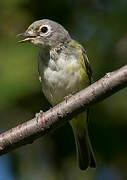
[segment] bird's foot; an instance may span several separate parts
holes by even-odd
[[[35,117],[37,121],[43,113],[43,110],[40,110],[40,112],[35,114]]]
[[[69,95],[64,97],[64,99],[67,103],[68,99],[73,95],[71,94],[69,94]]]

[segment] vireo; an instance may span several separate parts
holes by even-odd
[[[91,70],[89,62],[85,51],[83,47],[77,42],[71,38],[67,30],[65,30],[63,26],[53,21],[47,19],[43,19],[32,23],[24,33],[19,34],[19,36],[23,36],[26,38],[18,42],[29,42],[33,44],[38,47],[39,52],[38,56],[38,60],[39,78],[41,82],[43,92],[48,101],[54,106],[64,100],[65,97],[71,94],[74,94],[82,89],[86,88],[91,82]],[[88,110],[85,110],[84,112],[76,116],[70,121],[74,134],[76,145],[77,151],[77,155],[80,169],[85,170],[89,167],[94,168],[96,165],[93,153],[88,134]]]

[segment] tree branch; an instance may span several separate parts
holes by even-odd
[[[96,103],[101,101],[106,98],[110,96],[121,89],[126,87],[127,85],[127,65],[125,65],[125,66],[116,71],[109,73],[108,73],[102,78],[88,87],[79,92],[72,96],[66,97],[66,99],[61,103],[50,109],[46,112],[42,113],[41,112],[37,119],[37,117],[22,124],[5,132],[0,135],[0,155],[4,154],[24,145],[31,143],[35,140],[40,137],[59,126],[66,121],[71,119],[76,115],[81,112],[82,112],[88,107]]]

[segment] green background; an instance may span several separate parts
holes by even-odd
[[[1,132],[6,130],[30,119],[35,116],[35,113],[41,110],[46,110],[50,107],[46,102],[42,95],[41,88],[38,78],[37,65],[37,49],[28,43],[24,44],[19,44],[17,34],[25,31],[33,21],[45,18],[51,19],[56,21],[63,25],[70,33],[72,37],[83,45],[87,52],[93,72],[93,82],[102,77],[107,73],[119,68],[127,63],[127,58],[127,0],[74,0],[53,0],[39,1],[31,0],[25,0],[15,1],[7,0],[5,1],[0,1],[0,128]],[[97,164],[96,170],[90,169],[86,172],[80,171],[77,165],[74,140],[71,128],[68,124],[45,136],[39,139],[32,144],[16,150],[8,154],[8,159],[7,164],[10,164],[9,169],[12,178],[18,180],[67,180],[111,180],[127,180],[127,90],[125,89],[102,102],[93,106],[90,111],[89,132],[96,158]],[[0,158],[0,163],[4,163],[4,159]],[[0,179],[3,173],[0,170]],[[11,179],[8,173],[9,180]]]

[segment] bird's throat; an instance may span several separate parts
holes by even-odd
[[[50,58],[50,48],[48,47],[39,47],[39,56],[45,66],[47,66]]]

